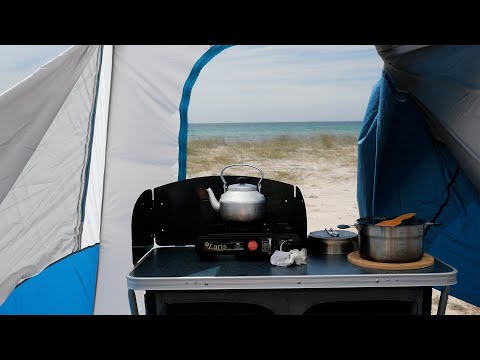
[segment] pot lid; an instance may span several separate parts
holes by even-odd
[[[308,236],[311,239],[332,240],[343,240],[357,238],[357,233],[351,231],[341,230],[336,230],[330,229],[328,230],[328,232],[327,229],[323,230],[310,232]],[[339,236],[334,236],[335,233],[339,234],[337,235]]]

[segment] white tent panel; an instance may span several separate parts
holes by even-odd
[[[0,96],[0,119],[2,127],[0,134],[0,163],[2,170],[0,177],[0,203],[2,202],[35,150],[41,140],[90,59],[98,46],[77,46],[69,49],[42,67],[29,77]]]
[[[90,133],[90,127],[98,68],[98,46],[76,46],[68,50],[0,97],[0,119],[2,130],[0,134],[0,221],[0,305],[19,282],[38,273],[51,263],[79,249],[81,232],[81,210]]]
[[[82,249],[100,242],[101,206],[102,208],[104,177],[106,140],[110,98],[113,46],[111,45],[104,45],[98,94],[95,116],[94,132],[90,165],[87,198],[86,196],[85,214],[81,244]]]
[[[205,46],[118,46],[114,46],[110,109],[106,155],[105,179],[98,278],[95,305],[95,314],[129,314],[126,280],[126,276],[132,268],[131,219],[134,204],[142,191],[178,180],[178,140],[180,119],[179,110],[183,87],[195,63],[209,47]]]

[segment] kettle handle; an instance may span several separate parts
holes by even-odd
[[[239,166],[243,166],[255,168],[257,170],[261,173],[261,178],[258,183],[257,188],[258,186],[258,191],[261,192],[261,182],[263,179],[264,178],[264,174],[262,170],[255,166],[247,164],[232,164],[223,168],[221,172],[220,176],[224,184],[223,186],[224,192],[224,194],[227,190],[227,183],[223,176],[223,173],[227,168]]]

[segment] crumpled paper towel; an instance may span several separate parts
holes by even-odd
[[[273,265],[286,267],[291,265],[294,263],[297,265],[307,264],[307,249],[303,248],[302,250],[294,249],[287,252],[283,251],[276,250],[272,255],[270,259],[271,264]]]

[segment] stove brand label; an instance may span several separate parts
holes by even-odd
[[[212,244],[214,243],[205,242],[204,245],[205,250],[214,251],[223,251],[232,250],[237,250],[237,248],[231,245],[236,245],[234,244],[222,243],[218,243]]]

